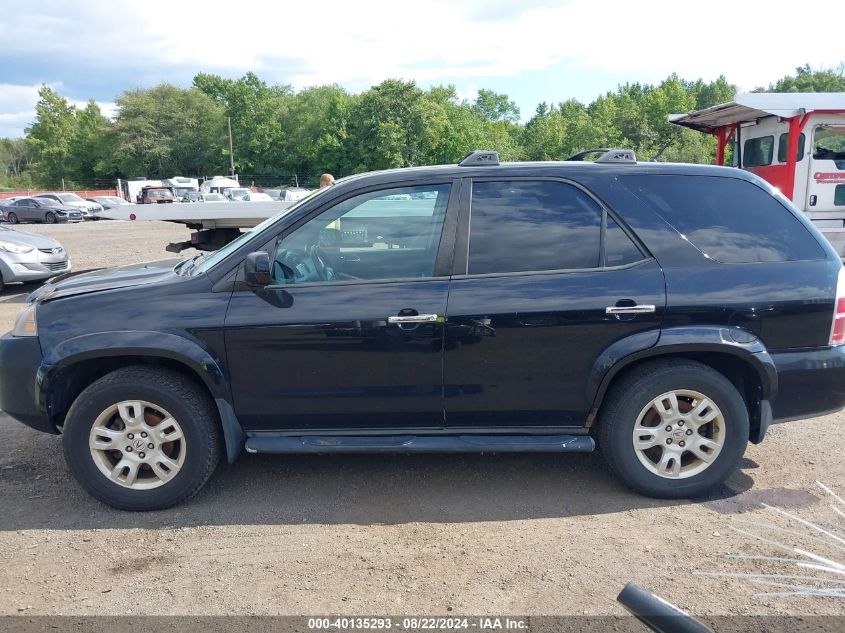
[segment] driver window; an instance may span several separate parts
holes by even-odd
[[[274,248],[273,284],[283,284],[432,277],[450,192],[449,183],[387,189],[361,194],[338,203],[279,240]]]

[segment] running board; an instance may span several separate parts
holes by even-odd
[[[591,436],[561,435],[468,435],[442,436],[432,435],[374,436],[276,436],[262,435],[248,438],[245,445],[246,452],[253,453],[288,454],[317,453],[466,453],[497,452],[592,452],[595,448],[595,442]]]

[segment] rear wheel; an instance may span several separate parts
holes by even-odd
[[[56,222],[56,218],[55,214],[51,212],[47,212],[45,216],[45,222],[49,224],[55,224]]]
[[[685,360],[651,362],[635,369],[613,385],[601,410],[598,426],[599,443],[611,468],[632,488],[647,495],[662,498],[680,498],[698,496],[720,484],[737,469],[746,447],[749,435],[748,413],[744,401],[732,383],[721,374],[701,363]]]
[[[221,452],[220,430],[213,402],[201,388],[178,373],[164,368],[136,366],[117,370],[103,377],[84,390],[72,405],[65,422],[63,442],[67,463],[80,484],[97,499],[116,508],[127,510],[150,510],[167,508],[193,496],[208,479],[218,463]]]
[[[18,224],[19,222],[18,216],[13,212],[9,212],[7,216],[7,219],[10,224]]]

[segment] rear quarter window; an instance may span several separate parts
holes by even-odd
[[[753,183],[740,179],[720,177],[672,175],[639,175],[620,178],[627,187],[707,257],[725,263],[772,262],[823,259],[826,253],[807,228],[776,198]]]
[[[758,138],[749,139],[745,142],[743,150],[743,165],[746,167],[751,167],[771,165],[773,160],[774,136],[766,136]]]

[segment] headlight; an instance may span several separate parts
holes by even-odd
[[[36,311],[37,304],[32,303],[28,306],[18,315],[12,332],[12,336],[21,337],[32,337],[37,336]]]
[[[13,243],[0,241],[0,250],[2,250],[11,253],[22,254],[31,252],[36,249],[33,247],[25,245],[20,245]]]

